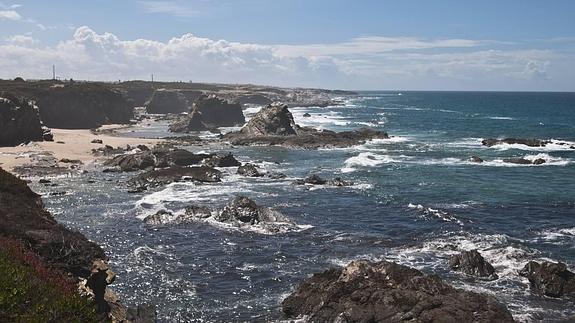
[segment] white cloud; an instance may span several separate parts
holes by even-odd
[[[13,45],[30,46],[35,44],[39,41],[28,35],[14,35],[5,38],[6,42]]]
[[[146,12],[151,13],[169,14],[170,15],[182,17],[189,17],[196,16],[199,12],[186,6],[173,1],[139,1],[139,3]]]
[[[528,90],[574,90],[575,76],[574,54],[559,54],[549,50],[511,48],[504,46],[495,50],[490,42],[457,39],[427,40],[411,38],[364,37],[337,44],[300,45],[286,46],[252,44],[209,39],[187,34],[163,42],[147,39],[123,40],[111,33],[98,33],[86,26],[76,29],[71,39],[63,41],[52,47],[41,47],[31,38],[14,36],[0,47],[0,77],[7,78],[22,76],[29,78],[50,77],[52,63],[56,65],[58,73],[63,78],[102,80],[148,79],[152,73],[160,80],[186,80],[229,83],[255,83],[288,86],[305,86],[346,88],[395,89]]]
[[[19,13],[14,10],[1,10],[0,13],[0,20],[11,20],[16,21],[22,19],[22,17]]]

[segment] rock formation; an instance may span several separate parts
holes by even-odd
[[[165,185],[174,182],[186,181],[203,182],[220,182],[222,174],[221,172],[213,168],[207,166],[193,167],[184,167],[174,166],[168,168],[148,171],[139,175],[136,177],[130,180],[128,184],[132,187],[146,189]]]
[[[148,113],[157,114],[178,113],[185,112],[189,112],[191,106],[186,98],[180,91],[174,90],[169,90],[159,89],[154,92],[152,96],[145,104],[146,109]]]
[[[297,135],[297,130],[298,126],[296,125],[292,115],[289,111],[287,106],[277,103],[275,103],[263,108],[241,129],[240,134],[248,136],[282,136]]]
[[[42,126],[37,108],[33,103],[26,99],[17,97],[8,93],[0,93],[0,146],[14,146],[32,141],[41,141],[45,139],[45,132]],[[46,139],[51,139],[47,137]]]
[[[230,103],[214,95],[204,96],[197,99],[193,105],[192,110],[188,116],[170,126],[170,131],[175,132],[185,132],[198,131],[213,130],[219,127],[224,127],[239,126],[245,124],[245,119],[240,104],[234,103]]]
[[[495,139],[491,138],[482,140],[482,144],[485,146],[490,147],[501,144],[516,144],[525,145],[531,147],[543,147],[552,142],[547,140],[531,139],[515,138]]]
[[[234,222],[248,223],[253,225],[262,222],[276,222],[284,219],[284,216],[280,213],[267,207],[258,206],[253,200],[243,196],[237,196],[225,206],[223,210],[214,218],[218,221],[227,223]]]
[[[462,272],[468,275],[475,276],[483,278],[492,279],[497,279],[498,277],[492,265],[484,259],[480,253],[476,250],[469,251],[464,251],[457,255],[454,255],[449,258],[449,268],[453,270]]]
[[[385,261],[374,263],[366,261],[355,261],[342,269],[331,269],[308,278],[289,296],[282,303],[283,311],[288,318],[295,318],[305,316],[307,322],[401,322],[405,321],[420,322],[513,322],[513,318],[505,306],[497,301],[493,296],[457,289],[446,284],[437,276],[424,274],[415,269]]]
[[[564,296],[575,297],[575,273],[569,271],[564,263],[554,263],[545,261],[541,263],[531,261],[518,273],[522,276],[528,278],[532,290],[537,293],[550,297],[562,297]]]

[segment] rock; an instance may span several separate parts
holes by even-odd
[[[152,188],[165,185],[174,182],[186,181],[205,182],[220,182],[222,174],[221,172],[211,167],[206,166],[194,167],[184,167],[174,166],[168,168],[148,171],[130,180],[128,184],[132,187]]]
[[[204,160],[203,163],[204,165],[212,167],[230,167],[241,166],[241,163],[230,153],[226,153],[228,154],[218,154]]]
[[[204,219],[210,217],[212,214],[210,209],[206,207],[192,205],[194,206],[186,206],[184,214],[179,214],[175,215],[165,210],[161,210],[156,213],[152,215],[147,216],[143,221],[144,223],[152,225],[171,224],[179,224],[192,222],[198,219]]]
[[[527,277],[530,283],[531,290],[539,294],[545,295],[545,296],[558,298],[559,297],[568,296],[572,298],[575,297],[575,273],[569,271],[564,263],[554,263],[545,261],[541,263],[530,261],[518,274],[525,277]]]
[[[405,321],[418,322],[514,322],[506,306],[500,303],[492,296],[454,288],[445,283],[437,276],[424,274],[415,269],[385,261],[374,263],[361,260],[351,263],[343,269],[331,269],[308,278],[289,296],[282,303],[282,308],[286,317],[291,319],[306,316],[306,322],[401,322]]]
[[[152,96],[145,104],[146,112],[154,114],[158,114],[177,113],[186,112],[190,110],[190,105],[186,98],[183,94],[176,90],[171,90],[159,89],[154,92]]]
[[[203,160],[213,157],[213,154],[195,154],[189,151],[182,149],[167,150],[163,149],[154,149],[152,153],[156,158],[156,167],[183,166],[199,165]]]
[[[82,161],[80,160],[74,160],[66,158],[63,158],[62,160],[61,158],[59,162],[63,163],[78,164],[82,164]]]
[[[143,323],[153,323],[157,322],[157,314],[155,305],[139,305],[135,308],[128,308],[126,316],[126,322]]]
[[[287,221],[281,213],[266,207],[260,207],[252,200],[243,196],[237,196],[225,206],[221,212],[215,216],[215,219],[220,222],[231,223],[237,222],[250,224],[252,225],[264,222],[277,222],[278,220]]]
[[[552,142],[547,140],[532,139],[510,138],[503,139],[485,139],[481,141],[484,146],[491,147],[496,145],[505,144],[518,144],[525,145],[531,147],[543,147]]]
[[[207,159],[213,158],[215,156],[211,154],[195,154],[183,149],[175,149],[173,150],[161,148],[156,148],[151,150],[145,146],[138,152],[125,154],[116,156],[105,163],[106,166],[117,167],[122,171],[134,171],[154,168],[157,167],[184,166],[196,165]]]
[[[262,177],[263,175],[257,169],[255,165],[249,163],[245,163],[247,164],[238,167],[237,174],[248,177]]]
[[[523,158],[512,158],[510,159],[503,159],[504,162],[509,163],[523,165],[540,165],[545,163],[547,161],[544,159],[540,158],[533,160],[531,160]]]
[[[51,128],[80,129],[90,129],[99,127],[104,124],[118,123],[123,124],[128,123],[133,117],[133,103],[125,97],[119,92],[115,91],[104,85],[93,83],[76,83],[63,86],[44,89],[35,93],[33,97],[38,105],[41,118],[46,125]]]
[[[53,135],[51,131],[48,127],[42,126],[42,137],[43,141],[54,141],[54,139]]]
[[[351,182],[349,182],[344,180],[339,177],[336,177],[335,179],[329,180],[327,184],[331,186],[341,187],[346,186],[351,186],[355,183]]]
[[[17,97],[8,93],[0,93],[0,147],[9,146],[16,146],[23,143],[27,143],[31,141],[44,141],[44,134],[37,107],[30,101],[26,99]]]
[[[318,175],[314,174],[304,179],[298,179],[291,184],[296,185],[303,185],[307,184],[312,185],[327,185],[340,187],[347,186],[352,186],[353,184],[354,183],[345,181],[339,177],[330,180],[326,180],[322,178]]]
[[[471,156],[469,159],[470,162],[479,163],[483,163],[484,161],[483,159],[477,156]]]
[[[215,131],[219,127],[228,127],[242,125],[246,122],[240,104],[233,104],[214,95],[200,97],[194,104],[190,114],[174,124],[170,125],[169,129],[173,132],[210,131]]]
[[[244,135],[253,136],[280,136],[297,135],[297,125],[296,125],[292,115],[289,111],[287,106],[279,103],[274,103],[263,108],[253,116],[251,120],[241,129],[240,133]]]
[[[212,215],[212,211],[210,208],[202,206],[197,206],[193,205],[191,206],[187,206],[185,209],[185,213],[188,217],[204,219],[209,217]]]
[[[143,222],[147,224],[158,225],[167,223],[171,222],[171,218],[174,217],[172,213],[165,210],[160,210],[154,214],[146,216],[143,220]]]
[[[317,185],[323,185],[327,183],[327,181],[323,179],[318,175],[314,174],[304,179],[304,183],[306,184]]]
[[[103,141],[100,139],[94,139],[90,142],[92,143],[97,144],[103,144]]]
[[[468,275],[486,278],[493,280],[498,278],[498,276],[495,272],[495,270],[491,264],[485,260],[477,250],[473,250],[469,251],[463,251],[458,255],[454,255],[449,258],[449,268],[456,271],[460,271]]]
[[[546,163],[546,160],[541,158],[539,158],[532,161],[533,165],[540,165]]]
[[[43,184],[50,184],[51,182],[50,180],[46,179],[40,179],[38,182],[38,183]]]
[[[134,171],[152,168],[153,169],[156,164],[156,157],[149,151],[142,151],[144,152],[133,153],[129,154],[119,155],[110,160],[105,163],[106,166],[119,167],[121,171]]]
[[[308,113],[304,113],[303,116],[304,117],[310,117],[312,116]]]

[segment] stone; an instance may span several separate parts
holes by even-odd
[[[476,250],[472,250],[470,251],[464,251],[457,255],[454,255],[449,258],[449,268],[456,271],[459,271],[471,276],[475,276],[492,280],[497,279],[498,277],[493,266],[483,258],[481,254]]]

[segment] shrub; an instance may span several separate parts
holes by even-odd
[[[0,238],[0,322],[101,322],[106,320],[97,314],[95,305],[90,300],[79,295],[77,291],[75,280],[60,271],[46,267],[37,255],[23,248],[20,242],[12,239]]]

